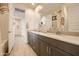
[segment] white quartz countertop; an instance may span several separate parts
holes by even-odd
[[[77,36],[73,36],[65,35],[61,34],[63,35],[58,35],[54,33],[46,33],[34,31],[30,31],[30,32],[44,36],[56,39],[57,40],[59,40],[70,43],[77,45],[79,45],[79,37]]]

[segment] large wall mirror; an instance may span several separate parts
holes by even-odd
[[[64,6],[64,16],[65,14],[64,19],[65,19],[64,26],[64,32],[70,33],[75,35],[79,35],[79,12],[78,14],[79,10],[79,4],[70,4],[66,6]]]
[[[58,10],[56,14],[57,16],[57,31],[62,32],[67,34],[71,34],[72,36],[72,34],[77,35],[79,35],[79,12],[78,14],[79,10],[79,4],[65,4],[67,5],[63,5],[63,7],[59,10]]]

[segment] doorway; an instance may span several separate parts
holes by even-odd
[[[26,27],[26,23],[25,14],[25,10],[22,10],[18,8],[14,8],[12,13],[12,11],[11,10],[11,14],[13,14],[10,19],[9,24],[9,54],[11,52],[14,47],[18,42],[17,39],[20,38],[19,40],[25,41],[26,43],[27,35],[26,36],[27,32],[26,29],[27,31]]]

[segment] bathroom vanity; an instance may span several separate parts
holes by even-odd
[[[28,31],[28,42],[29,44],[36,53],[38,56],[78,56],[79,54],[79,37],[76,37],[64,35],[58,35],[54,33],[45,33],[33,31]]]

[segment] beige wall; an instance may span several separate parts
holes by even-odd
[[[0,22],[1,34],[2,40],[8,40],[8,26],[9,16],[8,15],[10,14],[6,13],[4,14],[0,14]]]

